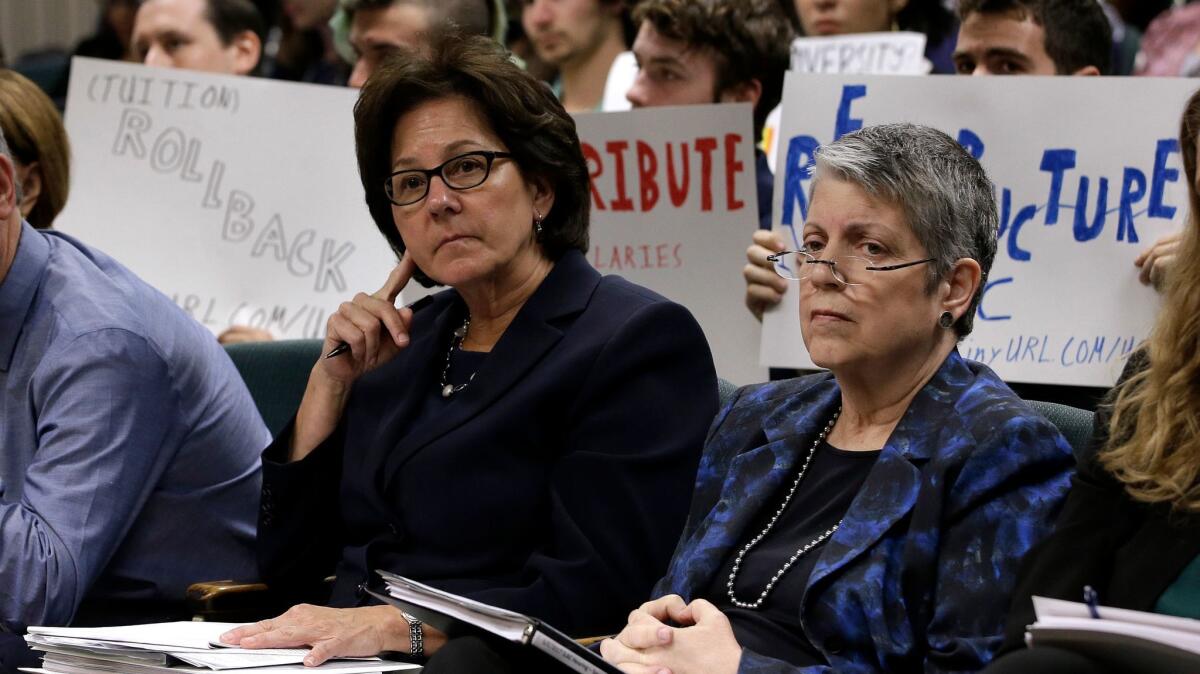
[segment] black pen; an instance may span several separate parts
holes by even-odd
[[[325,359],[336,357],[350,351],[350,345],[345,342],[339,342],[329,353],[324,356]],[[433,295],[427,295],[405,307],[414,312],[418,311],[431,303],[433,299]]]

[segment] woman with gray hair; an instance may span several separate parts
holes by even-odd
[[[981,165],[947,135],[926,127],[896,123],[863,129],[822,148],[817,154],[812,201],[799,249],[774,256],[778,274],[799,283],[802,333],[812,360],[829,372],[743,388],[717,416],[702,458],[687,527],[654,599],[633,612],[621,633],[600,645],[605,658],[628,672],[764,672],[971,671],[981,668],[998,648],[1019,560],[1046,533],[1068,486],[1072,452],[1055,427],[1028,407],[986,366],[961,358],[956,345],[969,331],[996,248],[997,218],[992,188]]]

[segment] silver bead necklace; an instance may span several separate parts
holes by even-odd
[[[734,606],[745,609],[759,609],[776,584],[799,558],[824,542],[837,531],[841,524],[841,520],[814,539],[798,548],[794,553],[770,579],[756,600],[752,602],[743,602],[736,598],[734,587],[736,578],[745,555],[769,533],[785,510],[801,482],[817,449],[831,431],[840,415],[840,406],[813,443],[797,475],[783,501],[763,530],[742,548],[737,554],[727,581],[727,595]]]
[[[448,374],[450,367],[452,354],[456,347],[460,349],[469,328],[470,322],[469,314],[462,325],[454,331],[452,341],[446,355],[445,364],[440,378],[441,394],[443,398],[448,398],[466,388],[472,381],[476,373],[472,372],[466,382],[455,386],[448,382]]]

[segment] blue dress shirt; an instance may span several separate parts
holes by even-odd
[[[36,230],[24,223],[12,267],[0,282],[0,621],[30,624],[68,623],[83,599],[181,600],[189,583],[204,579],[256,577],[253,544],[261,479],[259,455],[271,438],[234,366],[213,337],[166,298],[109,257],[62,233]]]

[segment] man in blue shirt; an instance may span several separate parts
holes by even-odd
[[[11,154],[0,134],[0,626],[102,621],[125,605],[142,608],[119,616],[169,614],[164,608],[181,603],[188,583],[203,579],[256,577],[253,545],[261,479],[259,454],[271,439],[237,371],[211,335],[159,293],[109,257],[62,233],[35,230],[21,219]]]

